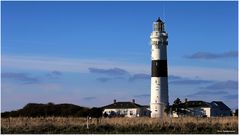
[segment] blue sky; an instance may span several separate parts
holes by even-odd
[[[169,35],[168,55],[169,79],[169,99],[171,104],[178,97],[182,99],[211,101],[220,99],[233,109],[237,108],[238,92],[237,67],[238,55],[237,40],[238,34],[238,13],[237,2],[2,2],[2,20],[1,24],[2,32],[2,67],[1,111],[7,111],[21,108],[29,102],[46,103],[50,102],[59,103],[71,103],[87,107],[100,106],[112,103],[114,98],[120,101],[130,101],[134,99],[141,104],[149,105],[150,83],[150,67],[151,63],[150,56],[150,34],[152,30],[152,24],[159,16],[165,21],[166,29]]]

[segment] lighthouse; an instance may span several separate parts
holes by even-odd
[[[164,26],[164,22],[159,18],[154,22],[153,23],[153,30],[150,37],[151,39],[151,48],[152,46],[151,54],[151,58],[152,62],[151,67],[151,93],[150,104],[151,116],[152,118],[157,117],[163,117],[163,114],[165,109],[168,105],[169,104],[168,99],[168,80],[167,59],[167,50],[168,40],[167,42],[168,35],[165,31]]]

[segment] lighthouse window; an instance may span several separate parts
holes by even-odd
[[[155,45],[158,45],[158,41],[153,41],[154,46]],[[157,49],[157,46],[156,47]]]
[[[153,41],[153,44],[155,49],[159,49],[158,42],[157,41]]]

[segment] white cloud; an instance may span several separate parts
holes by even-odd
[[[63,72],[74,72],[89,73],[89,67],[92,67],[105,69],[117,67],[123,69],[127,71],[131,74],[135,74],[140,73],[150,74],[150,64],[143,64],[135,63],[128,61],[113,60],[99,59],[74,59],[70,58],[52,57],[24,56],[9,55],[5,56],[2,56],[2,68],[11,68],[31,70],[50,71],[56,70]],[[225,81],[226,80],[237,80],[237,69],[227,69],[211,67],[207,67],[179,66],[169,65],[169,75],[181,76],[182,77],[192,78],[199,77],[200,79],[211,80]]]
[[[227,80],[237,80],[237,70],[235,69],[226,69],[210,67],[199,67],[181,66],[170,66],[169,69],[169,73],[173,75],[184,77],[192,78],[193,77],[197,77],[201,79],[210,80],[224,81]]]
[[[57,70],[63,72],[81,72],[85,73],[89,72],[88,68],[90,67],[103,68],[119,67],[128,71],[132,73],[145,72],[148,70],[147,66],[139,64],[130,64],[125,62],[115,61],[111,61],[103,59],[74,59],[70,58],[50,57],[46,57],[26,56],[12,56],[8,55],[6,56],[2,56],[2,67],[5,68],[10,68],[27,69],[31,70],[50,71]]]

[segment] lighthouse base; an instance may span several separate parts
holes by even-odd
[[[163,117],[163,116],[165,112],[164,111],[166,108],[165,104],[159,103],[151,103],[150,106],[151,114],[151,118],[154,118]]]

